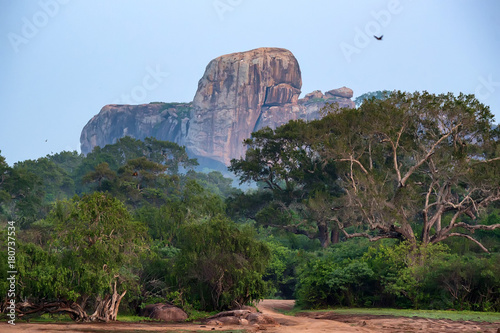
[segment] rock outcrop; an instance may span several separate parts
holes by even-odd
[[[230,160],[244,155],[245,151],[243,140],[250,137],[252,132],[267,126],[275,128],[291,120],[300,119],[309,120],[321,118],[320,111],[327,103],[336,103],[343,107],[354,107],[352,90],[345,87],[328,91],[324,94],[318,90],[312,92],[299,99],[302,84],[300,68],[296,59],[289,50],[278,48],[260,48],[249,51],[224,55],[212,60],[207,66],[204,74],[200,81],[192,103],[155,103],[140,105],[106,105],[98,115],[94,116],[84,128],[81,135],[81,145],[82,153],[88,153],[95,147],[113,143],[120,138],[127,135],[139,139],[151,136],[161,140],[168,140],[187,147],[189,153],[202,160],[216,161],[228,165]]]
[[[164,321],[169,322],[181,322],[185,321],[188,317],[187,313],[181,309],[170,304],[160,303],[150,304],[146,306],[143,310],[141,314],[142,316]]]
[[[82,153],[86,154],[92,151],[93,148],[97,146],[103,147],[107,144],[115,143],[120,137],[129,136],[141,140],[147,137],[154,137],[160,140],[175,142],[181,145],[185,145],[185,139],[187,135],[189,118],[192,107],[192,103],[149,103],[151,104],[133,105],[119,105],[113,104],[104,106],[99,113],[90,120],[83,129],[80,137],[81,149]]]
[[[261,116],[254,129],[254,131],[265,127],[275,128],[284,124],[292,120],[302,119],[307,121],[321,118],[320,110],[328,103],[337,103],[341,107],[355,108],[355,104],[350,98],[352,97],[353,93],[351,89],[344,87],[328,91],[324,94],[319,90],[306,94],[304,98],[298,100],[297,103],[290,103],[277,106],[264,106],[262,109]]]
[[[250,137],[261,114],[263,107],[280,107],[287,106],[286,114],[290,111],[288,105],[296,104],[299,96],[302,83],[300,69],[297,61],[290,51],[277,48],[260,48],[251,51],[235,53],[218,57],[209,63],[202,78],[199,82],[197,91],[193,101],[193,113],[190,123],[190,128],[186,142],[186,148],[194,154],[218,160],[228,165],[231,158],[239,157],[244,154],[243,140]]]
[[[276,320],[272,317],[268,315],[255,311],[244,309],[239,310],[225,311],[217,314],[206,319],[206,324],[209,325],[219,326],[230,325],[256,325],[277,326],[279,325]]]

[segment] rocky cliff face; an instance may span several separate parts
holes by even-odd
[[[324,94],[318,90],[308,94],[304,98],[300,99],[295,103],[288,103],[280,105],[270,106],[265,105],[262,109],[260,118],[255,126],[254,131],[266,127],[275,128],[284,124],[292,120],[302,119],[307,121],[321,118],[320,110],[328,103],[336,103],[341,107],[355,108],[355,103],[350,99],[353,95],[353,91],[345,87],[328,91]]]
[[[282,106],[297,103],[302,83],[300,69],[297,61],[290,51],[277,48],[261,48],[245,52],[235,53],[218,57],[209,63],[203,76],[200,80],[193,104],[193,113],[190,123],[190,129],[186,141],[187,149],[197,155],[208,157],[229,164],[230,158],[241,157],[244,153],[243,140],[249,137],[259,119],[263,107]]]
[[[156,103],[141,105],[106,105],[98,115],[94,116],[84,128],[81,135],[81,148],[83,153],[88,153],[96,146],[103,146],[127,135],[139,139],[151,136],[185,145],[190,153],[205,160],[212,160],[228,164],[231,159],[244,155],[245,149],[242,143],[254,131],[267,126],[274,128],[295,119],[311,120],[320,118],[320,109],[327,103],[337,103],[342,107],[354,107],[352,90],[345,87],[324,92],[315,91],[299,99],[302,82],[300,68],[296,59],[290,51],[278,48],[261,48],[253,50],[220,56],[209,63],[198,85],[198,89],[192,103]]]
[[[83,129],[80,137],[81,149],[82,153],[87,154],[96,146],[102,147],[115,142],[121,137],[128,136],[141,140],[147,137],[154,137],[160,140],[175,142],[181,145],[185,145],[185,139],[187,135],[189,117],[192,107],[192,103],[150,103],[152,104],[134,105],[119,105],[113,104],[104,106],[99,113],[90,120]]]

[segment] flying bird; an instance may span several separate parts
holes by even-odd
[[[381,37],[378,37],[374,35],[374,38],[380,41],[381,39],[382,41],[383,35],[379,36]]]

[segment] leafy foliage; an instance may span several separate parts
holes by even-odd
[[[245,140],[248,149],[244,158],[232,160],[229,169],[239,176],[241,182],[255,181],[265,184],[265,188],[272,193],[273,199],[268,205],[264,205],[255,217],[260,224],[267,226],[277,228],[319,239],[325,248],[333,238],[337,242],[338,237],[332,237],[330,233],[336,233],[336,226],[332,229],[328,221],[330,209],[320,204],[321,197],[338,195],[340,190],[336,185],[336,171],[333,163],[325,163],[312,148],[313,139],[316,135],[316,129],[303,121],[292,121],[274,130],[267,128],[252,133],[252,138]]]
[[[360,107],[363,102],[367,100],[373,99],[377,99],[381,100],[389,97],[391,93],[391,92],[387,90],[382,90],[384,91],[378,91],[365,93],[359,96],[354,99],[355,105],[357,108]]]
[[[21,228],[27,228],[32,223],[45,214],[43,207],[43,198],[45,195],[41,178],[31,170],[17,167],[12,168],[5,163],[5,158],[0,155],[0,220],[15,220]]]
[[[425,92],[412,94],[393,92],[388,99],[380,100],[373,99],[365,101],[359,109],[348,109],[330,114],[311,125],[322,130],[324,134],[314,147],[325,160],[334,160],[340,176],[340,184],[346,196],[334,203],[339,209],[337,220],[346,237],[367,237],[373,240],[384,238],[400,238],[415,243],[419,238],[424,244],[440,242],[450,237],[463,237],[473,241],[485,250],[484,246],[468,233],[459,231],[490,230],[497,228],[500,224],[485,226],[472,223],[490,203],[500,201],[500,184],[497,176],[500,166],[498,131],[491,126],[493,117],[488,108],[480,103],[472,96],[432,95]],[[344,225],[356,221],[373,232],[346,233]],[[417,221],[421,228],[420,235],[416,235],[414,226]]]
[[[176,262],[176,272],[182,286],[190,293],[190,302],[199,304],[201,308],[206,310],[219,309],[227,309],[237,305],[244,305],[252,301],[263,297],[266,293],[266,285],[262,279],[269,255],[269,251],[265,244],[255,240],[252,229],[248,228],[239,228],[231,221],[225,217],[218,215],[207,220],[195,221],[184,226],[181,233],[179,244],[180,252]]]
[[[45,157],[37,160],[28,160],[21,162],[15,164],[14,168],[21,171],[34,173],[42,182],[41,191],[43,191],[45,195],[43,201],[44,205],[57,200],[63,200],[72,197],[75,193],[75,185],[73,180],[68,173],[49,158]]]
[[[20,241],[16,256],[16,265],[18,272],[18,284],[23,287],[19,298],[26,297],[28,301],[19,304],[21,313],[41,311],[55,312],[66,311],[76,320],[106,320],[116,318],[116,312],[109,314],[102,310],[108,306],[109,293],[116,293],[117,282],[123,288],[127,288],[132,297],[138,289],[136,282],[140,266],[139,257],[144,248],[145,240],[145,230],[144,226],[132,220],[129,213],[120,201],[102,193],[97,192],[80,198],[76,197],[68,201],[59,201],[50,213],[45,222],[47,226],[46,232],[50,235],[46,242],[39,245],[24,241]],[[88,307],[95,307],[96,311],[90,316],[85,312]],[[126,293],[122,293],[113,311],[117,310],[120,300]]]
[[[135,213],[136,219],[143,222],[148,228],[151,237],[156,240],[160,240],[165,244],[177,246],[179,233],[183,225],[189,222],[197,220],[201,218],[208,218],[217,215],[224,214],[224,203],[221,198],[204,189],[200,184],[193,180],[189,180],[185,186],[180,196],[172,199],[165,204],[159,207],[151,205],[146,205],[136,210]]]
[[[232,181],[218,172],[199,173],[189,169],[197,162],[188,158],[184,147],[150,138],[140,141],[127,137],[84,156],[72,151],[9,166],[0,154],[0,224],[14,219],[18,226],[18,267],[22,301],[21,313],[64,311],[77,320],[115,320],[118,307],[136,312],[146,304],[169,301],[190,311],[226,309],[270,296],[297,299],[304,307],[343,306],[385,306],[413,308],[446,308],[500,311],[499,253],[500,161],[499,130],[493,126],[490,110],[471,96],[436,95],[421,93],[379,92],[365,96],[357,109],[340,110],[331,104],[324,109],[325,118],[313,122],[293,121],[274,130],[266,128],[256,132],[246,141],[247,155],[230,163],[241,182],[255,182],[258,188],[243,192],[232,187]],[[6,251],[0,252],[0,288],[5,287],[6,260]]]
[[[147,138],[142,141],[134,139],[130,137],[123,137],[114,144],[109,144],[102,148],[96,146],[93,151],[86,156],[75,172],[76,179],[84,179],[89,180],[87,174],[95,172],[95,168],[103,163],[107,163],[108,167],[111,171],[117,172],[122,167],[128,163],[131,168],[130,161],[135,160],[137,161],[132,163],[146,164],[138,161],[145,160],[161,165],[165,172],[169,175],[176,175],[181,168],[190,168],[197,165],[197,160],[189,158],[184,147],[171,142],[157,140],[153,138]]]
[[[280,297],[286,299],[293,299],[297,281],[297,268],[299,264],[303,262],[304,253],[299,250],[295,250],[283,245],[274,238],[266,239],[266,243],[270,250],[270,258],[263,279],[268,282],[269,289],[269,295],[275,297]]]
[[[382,306],[423,309],[434,309],[451,308],[462,310],[499,311],[498,297],[500,290],[500,281],[498,277],[498,255],[483,257],[471,254],[460,256],[450,253],[446,246],[439,244],[416,248],[407,243],[401,243],[397,245],[382,245],[370,248],[357,255],[345,257],[339,254],[341,247],[333,249],[332,253],[310,260],[301,270],[297,292],[298,302],[304,306],[313,308],[335,305],[360,307],[367,306]],[[350,240],[346,244],[352,243],[350,249],[358,245]]]

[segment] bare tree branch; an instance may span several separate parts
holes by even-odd
[[[373,236],[367,233],[354,233],[350,234],[345,231],[345,229],[341,228],[339,229],[342,231],[346,238],[354,238],[359,237],[366,238],[370,241],[373,242],[381,239],[394,238],[400,238],[400,237],[399,233],[394,232],[386,234],[382,234],[375,236]]]
[[[410,168],[403,178],[401,179],[400,184],[401,187],[404,187],[408,179],[429,157],[433,155],[437,146],[444,140],[450,136],[453,132],[454,131],[459,128],[462,124],[460,123],[455,126],[446,134],[442,136],[439,140],[435,142],[424,157],[414,165]]]
[[[401,138],[403,132],[406,127],[406,124],[403,124],[403,125],[397,134],[396,142],[395,142],[385,133],[381,132],[377,132],[377,134],[384,136],[386,138],[383,142],[388,142],[391,144],[393,156],[393,162],[394,170],[396,171],[398,182],[401,183],[402,177],[401,179],[401,174],[400,169],[398,163],[397,151],[399,147],[400,138]]]
[[[494,158],[487,160],[477,162],[471,165],[473,166],[481,164],[488,163],[495,161],[499,161],[500,159],[500,157],[495,157],[497,158]]]
[[[500,228],[500,224],[486,225],[471,225],[464,222],[459,222],[454,225],[454,228],[458,228],[461,227],[473,232],[476,230],[494,230],[498,228]]]
[[[435,238],[431,240],[431,243],[434,244],[444,240],[450,237],[461,237],[466,238],[472,241],[478,245],[483,251],[489,253],[488,249],[477,240],[475,239],[471,236],[466,234],[458,233],[448,233],[450,234],[445,234]]]
[[[362,173],[368,174],[368,171],[366,169],[359,160],[353,158],[351,154],[351,157],[347,159],[345,158],[340,159],[336,159],[335,161],[344,162],[348,161],[352,163],[353,162],[357,164],[361,169],[364,172]]]

